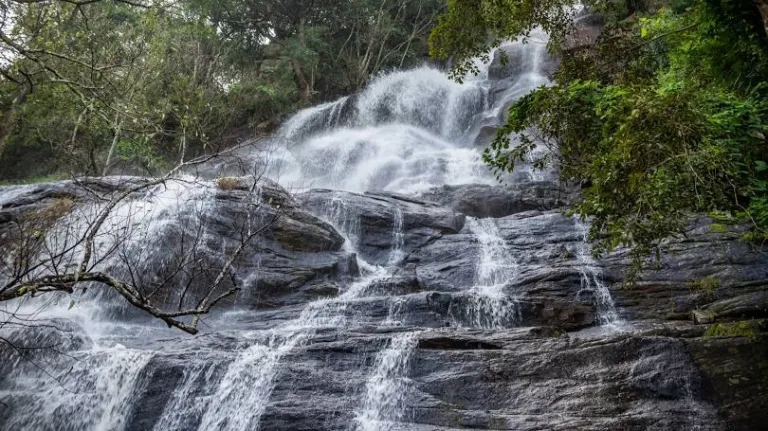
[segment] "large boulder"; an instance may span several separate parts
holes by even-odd
[[[256,183],[252,177],[233,177],[210,181],[180,177],[139,191],[119,203],[110,213],[100,232],[97,248],[103,248],[99,268],[117,277],[137,282],[144,293],[152,296],[154,305],[191,307],[208,293],[231,254],[240,249],[238,256],[214,297],[236,282],[243,290],[237,302],[242,305],[266,307],[305,302],[316,298],[336,295],[344,281],[359,274],[354,254],[341,250],[345,240],[332,226],[301,208],[291,194],[274,182],[263,178]],[[149,179],[130,177],[104,177],[0,189],[0,241],[10,250],[26,234],[19,228],[32,221],[31,228],[53,235],[69,244],[84,236],[90,223],[111,199],[121,192],[146,183]],[[104,303],[104,308],[114,307],[114,316],[146,318],[144,314],[129,307],[114,292],[109,291],[100,298],[114,298]]]

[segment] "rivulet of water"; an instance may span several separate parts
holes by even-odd
[[[510,252],[495,223],[494,219],[482,219],[468,218],[467,223],[470,232],[474,235],[478,248],[478,256],[474,283],[470,291],[469,302],[464,311],[472,327],[489,328],[500,328],[513,324],[518,320],[516,298],[510,291],[519,271],[518,264]]]
[[[417,344],[415,333],[405,333],[392,337],[389,346],[380,352],[377,357],[372,371],[367,380],[365,390],[365,397],[361,407],[356,412],[355,422],[357,431],[383,431],[391,429],[392,425],[401,419],[404,414],[404,403],[407,398],[407,375],[406,371],[411,356]]]

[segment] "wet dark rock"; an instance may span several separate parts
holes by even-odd
[[[325,190],[313,190],[299,196],[302,206],[313,213],[333,222],[336,227],[348,233],[363,258],[369,262],[378,264],[385,263],[392,258],[392,250],[400,248],[404,255],[445,235],[451,235],[461,231],[465,217],[435,203],[388,193],[373,193],[359,194],[348,192]],[[393,234],[397,229],[402,233],[402,244],[395,244],[398,238]]]
[[[520,75],[523,65],[523,57],[524,53],[521,47],[516,45],[512,45],[503,50],[495,51],[488,70],[488,75],[491,80],[500,80]]]
[[[282,251],[264,249],[259,253],[249,254],[238,267],[238,271],[246,281],[239,299],[238,304],[263,308],[271,308],[294,304],[302,304],[318,298],[337,296],[344,280],[360,275],[354,255],[342,252],[334,253],[314,253]],[[257,277],[248,278],[248,274],[258,274]]]
[[[718,225],[714,227],[710,219],[703,217],[693,220],[685,238],[672,239],[665,244],[660,262],[650,261],[639,282],[632,288],[622,288],[623,275],[631,261],[625,252],[618,251],[607,256],[602,260],[605,280],[609,283],[617,304],[629,319],[690,319],[693,311],[700,310],[706,314],[722,312],[735,319],[739,314],[762,316],[764,312],[762,295],[768,288],[768,253],[739,239],[749,227],[740,225],[726,226]],[[752,300],[757,301],[752,305],[746,305]]]
[[[527,335],[530,338],[556,338],[568,336],[565,330],[559,327],[543,326],[538,326],[530,329]]]
[[[706,429],[723,429],[723,425],[705,402],[689,398],[698,389],[699,377],[693,362],[686,354],[684,345],[674,339],[635,337],[613,337],[599,341],[586,341],[561,338],[531,341],[514,335],[506,342],[497,337],[474,334],[475,342],[503,343],[504,348],[483,350],[418,349],[408,371],[413,384],[408,418],[416,424],[451,428],[531,430],[536,429],[595,429],[602,430],[625,429],[682,429],[696,425]],[[589,394],[582,397],[578,393]]]
[[[712,321],[721,320],[742,320],[762,318],[768,317],[768,291],[758,291],[714,302],[704,306],[702,311],[712,316]]]
[[[572,199],[572,194],[567,192],[565,188],[555,182],[532,182],[523,184],[513,183],[495,185],[473,184],[453,186],[444,186],[429,191],[421,195],[424,199],[437,202],[465,215],[480,218],[494,217],[499,218],[518,213],[533,210],[549,210],[566,206]]]
[[[113,177],[86,177],[75,180],[66,180],[48,183],[0,187],[0,210],[7,211],[7,210],[39,205],[53,199],[65,199],[82,200],[93,199],[96,195],[109,196],[148,182],[151,179],[128,176],[115,176]]]
[[[596,311],[594,305],[590,304],[583,304],[573,300],[547,296],[531,296],[519,302],[520,323],[527,326],[536,325],[554,325],[567,330],[574,330],[594,325],[596,322]]]
[[[0,328],[0,359],[4,364],[19,363],[34,370],[39,364],[65,364],[70,363],[75,359],[71,354],[80,350],[89,349],[93,344],[92,340],[85,332],[81,326],[71,320],[63,319],[32,319],[23,322],[3,324]],[[0,381],[14,378],[14,370],[10,367],[0,367]]]
[[[501,349],[501,346],[481,340],[458,337],[441,337],[436,337],[419,339],[418,348],[427,350],[431,349],[444,350],[497,350]]]
[[[604,20],[599,14],[585,10],[579,14],[574,21],[574,26],[566,38],[564,45],[564,50],[576,50],[593,46],[597,41],[602,32]]]
[[[301,209],[292,195],[271,180],[262,179],[254,186],[253,180],[246,177],[229,179],[233,184],[229,189],[217,191],[216,199],[219,204],[212,216],[214,224],[219,226],[224,230],[240,225],[249,212],[255,212],[257,221],[265,227],[263,237],[274,240],[289,250],[314,252],[327,251],[339,251],[345,240],[332,226]],[[254,203],[252,193],[256,193],[259,197]],[[255,208],[249,208],[250,204]]]
[[[707,396],[717,408],[718,412],[729,425],[729,429],[738,430],[751,430],[762,429],[768,421],[768,358],[768,335],[763,334],[755,337],[713,337],[695,338],[687,340],[692,356],[697,366],[702,371]]]

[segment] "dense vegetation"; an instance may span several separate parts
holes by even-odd
[[[371,76],[387,68],[404,67],[423,61],[427,53],[427,36],[445,2],[437,0],[43,0],[11,0],[0,2],[0,180],[55,174],[103,174],[127,169],[139,173],[154,173],[200,153],[227,146],[275,123],[281,116],[304,105],[356,91]]]
[[[764,242],[768,228],[768,43],[766,31],[768,4],[760,0],[633,0],[619,1],[587,0],[584,11],[570,7],[570,1],[553,0],[539,1],[451,0],[431,38],[431,53],[440,58],[457,55],[455,73],[459,76],[472,68],[469,58],[484,54],[502,39],[524,36],[539,25],[551,33],[550,49],[562,58],[555,85],[539,89],[511,106],[507,123],[485,154],[485,161],[498,172],[509,171],[541,141],[555,150],[537,164],[556,164],[564,180],[582,183],[585,192],[575,211],[593,219],[591,234],[604,251],[620,245],[630,245],[638,258],[656,250],[664,238],[685,232],[687,217],[696,212],[717,213],[724,217],[744,217],[755,225],[750,239]],[[583,41],[581,19],[589,11],[600,17],[602,31],[596,40]]]

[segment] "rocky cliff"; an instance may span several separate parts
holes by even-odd
[[[102,285],[80,283],[71,294],[49,294],[1,304],[7,322],[0,326],[0,428],[11,430],[234,430],[671,430],[755,430],[768,423],[768,334],[768,253],[740,240],[747,227],[694,218],[686,235],[669,240],[659,261],[651,261],[635,287],[624,287],[624,273],[631,263],[624,249],[596,259],[586,238],[588,224],[565,215],[578,191],[559,183],[555,171],[535,171],[525,162],[500,184],[482,163],[480,150],[503,120],[505,107],[533,88],[546,84],[553,64],[541,42],[503,44],[512,63],[477,61],[481,73],[458,84],[430,67],[381,75],[359,94],[297,113],[271,141],[249,152],[232,152],[232,160],[202,166],[133,193],[113,208],[96,238],[95,267],[141,286],[141,294],[159,307],[184,307],[201,302],[215,289],[240,288],[201,320],[195,336],[167,328]],[[14,269],[40,266],[32,275],[69,271],[80,260],[86,229],[117,195],[150,180],[112,177],[0,188],[0,287],[18,276]],[[254,177],[230,177],[243,170],[260,173]],[[20,245],[32,244],[34,253],[16,253]]]

